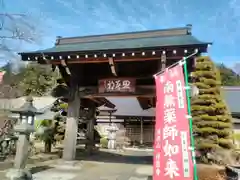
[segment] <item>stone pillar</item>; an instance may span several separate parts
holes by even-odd
[[[78,88],[71,88],[72,93],[72,97],[70,99],[68,103],[68,109],[66,126],[65,133],[64,141],[63,158],[64,160],[69,161],[75,160],[76,150],[77,137],[78,129],[78,124],[80,105],[80,98],[78,90]]]
[[[87,139],[88,137],[87,148],[88,152],[91,153],[95,146],[94,137],[94,127],[96,119],[95,114],[96,116],[96,107],[95,103],[91,103],[91,106],[89,108],[89,117],[87,127]]]
[[[140,132],[140,143],[142,146],[143,142],[143,120],[144,119],[140,118],[140,129],[141,127]]]
[[[19,139],[18,137],[16,156],[15,154],[14,168],[9,170],[6,175],[6,177],[12,180],[32,180],[32,176],[30,172],[29,171],[24,169],[26,165],[28,157],[29,149],[29,139],[30,133],[34,132],[34,127],[26,122],[26,123],[16,125],[14,129],[15,129],[15,131],[19,133]]]
[[[117,128],[112,122],[109,128],[108,129],[108,133],[109,131],[108,136],[108,149],[115,149],[116,147],[116,133],[118,129]]]
[[[14,168],[19,169],[24,169],[26,165],[26,163],[28,156],[29,141],[29,137],[28,136],[24,134],[20,134],[18,138],[16,154],[14,164]]]

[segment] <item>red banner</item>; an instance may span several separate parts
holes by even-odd
[[[163,73],[159,75],[155,76],[157,102],[156,103],[156,117],[154,151],[154,171],[153,180],[168,180],[172,179],[177,180],[193,180],[193,165],[190,147],[190,143],[189,122],[187,116],[187,103],[185,89],[185,84],[183,70],[182,65],[179,65],[167,70]]]

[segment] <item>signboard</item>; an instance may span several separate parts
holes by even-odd
[[[157,101],[156,104],[156,120],[155,131],[154,154],[154,171],[153,180],[168,180],[172,179],[177,180],[193,180],[193,165],[190,147],[190,143],[189,122],[187,116],[187,103],[186,96],[184,88],[185,87],[184,76],[183,72],[182,65],[178,65],[170,69],[159,75],[155,76],[156,90]]]
[[[99,80],[99,93],[133,93],[135,92],[135,88],[136,80],[133,78],[110,78],[108,79],[103,79]]]

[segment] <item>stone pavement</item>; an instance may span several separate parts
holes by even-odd
[[[80,160],[73,162],[66,162],[62,160],[53,160],[40,163],[34,166],[28,168],[32,169],[33,175],[33,180],[148,180],[148,176],[152,175],[151,174],[152,168],[151,156],[149,156],[149,153],[143,152],[139,153],[137,152],[125,153],[121,155],[117,154],[105,153],[95,156],[94,155],[88,158]],[[5,180],[3,175],[7,172],[2,171],[0,174],[0,179]]]

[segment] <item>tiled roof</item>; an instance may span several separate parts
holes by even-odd
[[[233,118],[233,122],[237,124],[239,124],[240,123],[240,119],[238,118]]]
[[[121,98],[123,97],[116,98],[108,97],[110,98],[106,98],[114,104],[116,105],[117,112],[113,113],[114,116],[129,116],[154,117],[155,115],[155,108],[153,108],[146,110],[142,110],[142,109],[139,104],[136,98],[129,98],[131,97]]]
[[[158,47],[172,46],[189,45],[196,45],[207,44],[200,41],[191,35],[183,35],[179,36],[175,36],[157,37],[143,38],[133,39],[129,39],[113,40],[94,42],[89,42],[72,44],[68,44],[58,45],[54,47],[48,49],[32,52],[30,53],[40,53],[71,52],[78,52],[102,50],[106,50],[127,49],[143,48]]]
[[[57,43],[54,47],[43,50],[21,53],[19,54],[30,54],[49,53],[70,52],[74,52],[97,51],[111,50],[124,49],[129,49],[146,48],[157,47],[176,46],[180,46],[209,44],[210,43],[200,41],[191,35],[191,28],[187,27],[182,28],[166,29],[161,30],[147,31],[124,33],[113,34],[90,36],[79,37],[61,38],[57,39]]]

